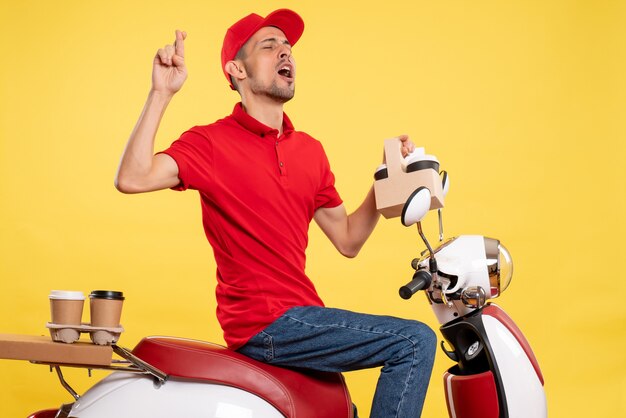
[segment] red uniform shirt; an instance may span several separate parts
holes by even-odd
[[[296,306],[324,306],[312,282],[305,274],[306,250],[308,242],[308,228],[316,210],[321,207],[334,207],[343,203],[334,186],[334,178],[322,146],[319,141],[302,132],[295,131],[288,117],[284,114],[283,135],[278,138],[278,130],[267,127],[247,114],[238,103],[231,115],[210,125],[194,127],[185,133],[164,152],[174,158],[179,168],[180,184],[176,190],[195,189],[200,192],[204,230],[213,249],[217,265],[217,316],[224,332],[224,337],[229,347],[237,349],[290,308]]]

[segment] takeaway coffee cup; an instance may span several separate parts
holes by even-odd
[[[90,301],[91,327],[119,327],[121,317],[122,307],[124,299],[123,292],[106,290],[95,290],[89,295]]]
[[[388,178],[388,169],[386,164],[382,164],[377,167],[377,168],[374,175],[375,180],[381,180],[387,178]]]
[[[81,321],[85,297],[83,292],[77,291],[52,290],[49,295],[51,314],[51,323],[55,324],[79,326],[81,325]]]

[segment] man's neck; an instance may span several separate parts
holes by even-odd
[[[269,98],[261,97],[252,97],[245,100],[242,99],[242,105],[246,113],[255,119],[267,126],[279,130],[279,136],[282,135],[283,129],[283,104],[275,101]]]

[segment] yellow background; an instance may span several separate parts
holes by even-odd
[[[626,415],[626,315],[623,265],[626,135],[626,7],[624,1],[353,1],[202,1],[168,2],[140,1],[4,1],[0,7],[0,37],[3,57],[0,72],[0,329],[1,333],[44,334],[49,314],[47,295],[51,289],[83,290],[114,289],[126,293],[121,344],[130,348],[146,335],[164,334],[223,342],[214,314],[214,261],[202,232],[197,194],[165,192],[134,196],[121,195],[112,186],[118,159],[148,93],[152,58],[157,48],[172,41],[176,27],[188,31],[186,51],[190,77],[166,113],[157,138],[157,148],[164,148],[186,128],[227,115],[239,97],[228,89],[218,63],[225,28],[252,10],[264,15],[278,7],[292,7],[303,16],[307,29],[294,51],[298,66],[297,96],[286,108],[295,126],[323,141],[348,210],[356,209],[372,182],[372,172],[381,159],[383,139],[404,133],[438,157],[452,178],[444,215],[447,236],[476,232],[501,239],[513,255],[516,269],[511,287],[497,302],[515,319],[531,343],[544,373],[550,417],[559,418]],[[416,233],[395,219],[383,221],[355,260],[342,259],[316,226],[312,226],[307,270],[329,306],[420,319],[435,328],[439,327],[422,296],[406,302],[397,297],[397,288],[411,278],[410,260],[423,248]],[[45,366],[5,360],[0,361],[0,416],[17,417],[72,400]],[[441,375],[451,362],[439,351],[423,416],[429,418],[446,417]],[[367,416],[378,371],[348,373],[349,388],[362,416]],[[68,381],[82,392],[105,373],[97,372],[91,380],[83,370],[67,370]],[[435,213],[425,220],[429,237],[436,240]]]

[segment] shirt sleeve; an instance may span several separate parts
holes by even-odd
[[[335,177],[332,171],[327,157],[322,146],[321,151],[321,157],[322,171],[320,179],[320,186],[316,195],[315,202],[315,208],[317,209],[321,207],[326,208],[332,208],[341,205],[343,201],[340,196],[335,187]]]
[[[171,188],[174,190],[181,191],[189,189],[197,190],[204,184],[210,182],[212,170],[207,168],[212,167],[212,152],[211,143],[209,140],[197,126],[184,133],[166,149],[160,152],[168,155],[174,159],[178,167],[179,172],[178,175],[180,182],[177,186]]]

